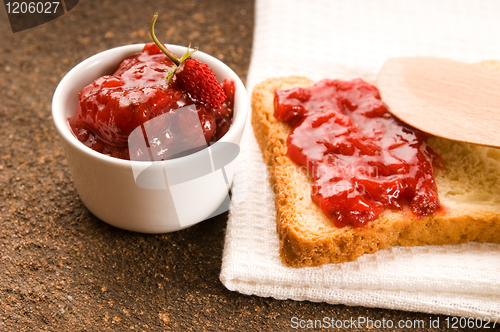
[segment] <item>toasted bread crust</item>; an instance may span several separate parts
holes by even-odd
[[[271,185],[276,195],[275,202],[277,213],[277,231],[279,235],[281,257],[285,264],[296,267],[315,266],[327,263],[339,263],[351,261],[367,253],[373,253],[392,245],[412,246],[421,245],[439,245],[475,241],[500,243],[500,208],[494,204],[454,202],[454,197],[440,191],[440,198],[444,207],[443,211],[424,218],[417,218],[407,209],[400,211],[387,210],[364,228],[354,228],[350,226],[338,229],[312,201],[310,195],[310,179],[305,170],[300,168],[287,157],[286,141],[291,127],[274,118],[274,90],[279,89],[288,89],[299,86],[306,87],[315,83],[306,77],[286,77],[269,79],[254,87],[252,98],[252,125],[265,162],[269,167]],[[439,191],[441,182],[445,184],[443,187],[449,188],[447,174],[440,174],[436,169],[436,181]]]

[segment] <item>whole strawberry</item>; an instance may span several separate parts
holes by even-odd
[[[191,54],[195,52],[197,48],[190,51],[189,46],[186,53],[180,59],[169,51],[159,42],[154,33],[154,25],[158,16],[156,13],[151,22],[150,31],[153,40],[160,49],[174,63],[166,78],[169,80],[176,80],[180,87],[190,94],[192,98],[196,99],[201,102],[210,106],[215,109],[221,107],[226,98],[226,96],[222,87],[217,80],[215,75],[209,66],[198,60],[190,58]]]
[[[204,63],[198,60],[187,58],[184,63],[184,69],[180,72],[176,74],[176,78],[180,86],[186,90],[193,97],[210,106],[215,109],[220,107],[226,98],[223,88],[218,82],[212,70]]]

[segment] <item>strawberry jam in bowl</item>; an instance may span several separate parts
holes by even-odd
[[[172,155],[169,150],[170,145],[180,140],[193,140],[193,135],[202,134],[207,144],[214,143],[226,134],[232,122],[235,86],[233,80],[227,78],[220,84],[216,81],[210,69],[202,62],[191,58],[187,59],[183,69],[174,79],[164,79],[175,65],[160,49],[154,42],[145,45],[142,52],[131,55],[124,59],[113,74],[100,77],[82,89],[79,95],[79,103],[75,114],[69,118],[69,123],[74,134],[83,144],[96,151],[116,158],[137,160],[138,155],[145,155],[148,151],[133,149],[134,155],[130,157],[129,137],[133,130],[144,125],[147,121],[167,113],[175,114],[175,110],[192,105],[191,110],[197,113],[198,119],[191,116],[190,112],[180,112],[174,116],[170,116],[170,122],[175,119],[175,123],[166,124],[161,136],[161,146],[151,151],[153,160],[164,160],[171,159]],[[207,87],[202,85],[208,81]]]
[[[229,200],[228,191],[232,182],[240,143],[249,108],[247,92],[240,78],[226,65],[217,59],[200,51],[190,51],[180,64],[176,64],[163,53],[155,43],[122,46],[108,50],[88,58],[69,71],[59,84],[53,96],[52,113],[56,129],[61,137],[69,169],[80,198],[89,210],[100,219],[119,228],[146,233],[162,233],[180,230],[225,211]],[[186,54],[187,46],[163,45],[180,60]],[[205,85],[205,67],[210,68],[217,82]],[[207,89],[216,90],[206,94]]]

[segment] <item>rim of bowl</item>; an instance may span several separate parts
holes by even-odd
[[[71,69],[60,81],[54,93],[52,101],[52,115],[55,126],[61,137],[73,147],[92,157],[100,161],[114,164],[118,166],[125,166],[129,167],[135,163],[145,164],[141,161],[126,160],[109,156],[98,152],[86,146],[75,137],[72,132],[68,123],[65,110],[66,98],[71,89],[75,85],[79,85],[77,74],[81,71],[94,65],[114,65],[118,66],[125,57],[138,52],[142,51],[145,44],[132,44],[109,49],[96,54],[84,60]],[[201,51],[197,51],[193,54],[193,58],[198,59],[206,64],[216,72],[220,71],[224,72],[222,79],[227,78],[233,79],[235,83],[235,103],[233,111],[234,112],[231,125],[228,131],[218,142],[232,142],[243,131],[247,118],[249,109],[248,100],[248,95],[245,86],[237,74],[228,66],[218,59],[208,54]],[[162,161],[170,164],[183,163],[188,162],[204,153],[200,151],[183,157]],[[176,55],[179,51],[184,53],[187,47],[178,45],[166,44],[164,45]],[[106,61],[105,57],[111,57],[114,61]],[[88,82],[80,88],[78,92],[85,86],[92,82]],[[74,96],[77,102],[78,95]],[[222,77],[217,77],[220,82]],[[116,58],[120,56],[118,60]]]

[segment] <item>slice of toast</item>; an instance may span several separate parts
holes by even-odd
[[[446,161],[446,168],[434,170],[440,201],[444,210],[427,217],[419,218],[412,214],[408,208],[398,211],[385,209],[378,218],[370,222],[363,228],[348,227],[336,228],[333,223],[311,199],[311,179],[306,172],[287,157],[286,140],[292,127],[274,118],[274,90],[310,86],[315,82],[303,77],[270,78],[256,86],[253,91],[252,102],[252,122],[254,131],[265,161],[269,167],[271,185],[276,195],[275,204],[277,212],[277,231],[279,235],[281,257],[285,264],[296,267],[315,266],[327,263],[338,263],[351,261],[367,253],[373,253],[392,245],[412,246],[421,245],[440,245],[472,241],[500,243],[500,150],[457,142],[435,137],[428,140],[429,145]]]

